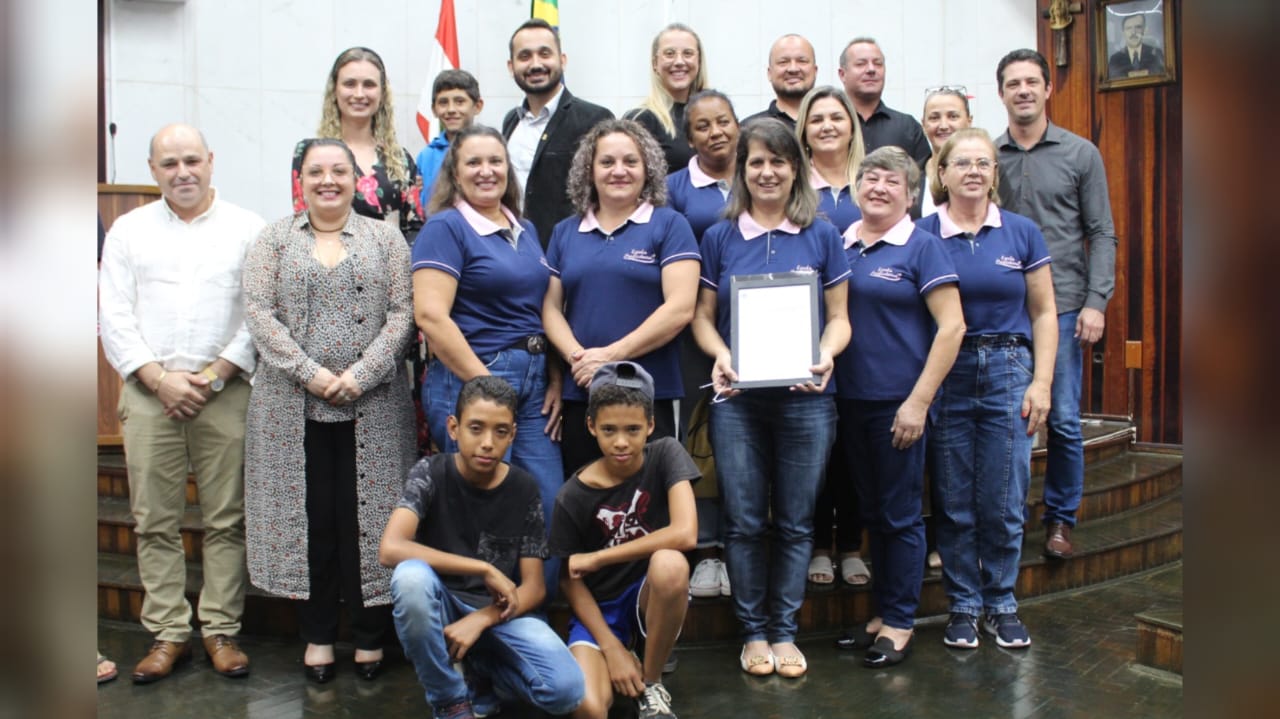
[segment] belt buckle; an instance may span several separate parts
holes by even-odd
[[[546,348],[546,340],[544,336],[539,334],[530,336],[526,338],[526,350],[531,354],[541,354],[545,352]]]

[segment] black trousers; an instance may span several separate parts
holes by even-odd
[[[863,527],[855,485],[854,474],[855,469],[850,467],[844,448],[848,443],[846,423],[838,418],[836,445],[828,459],[825,483],[818,497],[814,519],[814,549],[831,549],[834,537],[836,553],[858,552],[861,548]]]
[[[354,644],[357,649],[374,650],[381,648],[390,620],[390,606],[364,607],[362,598],[357,507],[355,421],[330,423],[307,421],[305,427],[306,510],[308,519],[308,557],[310,576],[310,598],[300,603],[297,614],[301,638],[311,644],[334,644],[338,635],[340,603],[346,605]]]
[[[591,435],[586,426],[587,402],[579,401],[564,401],[562,409],[563,423],[561,444],[562,458],[566,479],[583,466],[603,456],[595,437]],[[658,438],[675,436],[674,400],[655,400],[654,407],[655,432],[650,436],[650,441]],[[534,431],[543,431],[541,426]]]

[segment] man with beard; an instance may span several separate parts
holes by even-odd
[[[866,154],[884,146],[898,146],[905,150],[919,165],[923,173],[931,154],[931,148],[918,121],[911,115],[891,109],[881,100],[885,84],[885,61],[883,53],[875,39],[868,37],[857,37],[850,41],[841,54],[838,75],[861,121]],[[909,210],[912,219],[920,219],[923,191]]]
[[[770,104],[768,108],[745,119],[743,124],[757,118],[770,117],[781,120],[790,128],[794,129],[801,102],[806,93],[814,87],[817,71],[813,46],[803,37],[792,33],[779,38],[771,47],[767,75],[776,97]]]
[[[563,69],[567,61],[555,30],[543,19],[529,19],[516,30],[509,43],[510,58],[507,65],[515,82],[526,95],[522,105],[509,111],[503,120],[502,133],[507,139],[512,168],[525,192],[523,210],[535,227],[543,249],[547,247],[553,227],[560,220],[575,213],[567,192],[568,171],[579,140],[598,121],[614,118],[609,110],[573,96],[562,84]]]

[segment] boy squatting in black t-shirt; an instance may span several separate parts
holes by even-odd
[[[605,719],[616,693],[639,699],[640,717],[675,717],[670,708],[670,697],[661,682],[662,668],[674,646],[683,623],[688,603],[689,566],[682,552],[694,548],[697,531],[692,482],[701,475],[681,444],[669,437],[645,446],[653,429],[653,380],[643,368],[629,361],[602,365],[591,381],[586,421],[604,456],[576,472],[559,491],[555,504],[550,542],[552,554],[566,558],[561,565],[561,588],[573,611],[569,629],[569,648],[586,676],[586,696],[573,717]],[[629,649],[637,631],[646,638],[643,667]]]
[[[568,714],[580,704],[584,693],[583,674],[559,636],[543,620],[525,615],[542,603],[545,593],[542,564],[548,554],[539,488],[530,474],[501,461],[515,436],[516,392],[502,379],[484,375],[464,383],[446,429],[458,445],[458,452],[421,459],[411,470],[398,505],[389,518],[378,554],[383,566],[395,567],[391,582],[396,630],[437,717],[465,718],[497,712],[497,700],[525,702],[551,714]],[[454,662],[465,662],[466,680],[454,668]]]

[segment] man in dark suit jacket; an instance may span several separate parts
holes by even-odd
[[[508,68],[516,84],[525,92],[526,98],[522,105],[508,112],[502,123],[502,134],[507,138],[512,170],[524,188],[524,213],[534,225],[543,248],[547,247],[553,227],[560,220],[573,214],[574,209],[567,193],[568,173],[579,139],[599,121],[615,117],[609,110],[573,96],[562,84],[563,68],[567,59],[563,53],[555,30],[542,19],[530,19],[521,25],[510,38]]]
[[[1142,41],[1145,34],[1145,15],[1140,13],[1126,17],[1122,22],[1122,30],[1125,40],[1126,46],[1109,57],[1108,70],[1108,77],[1113,79],[1165,73],[1165,64],[1162,50],[1153,44]]]

